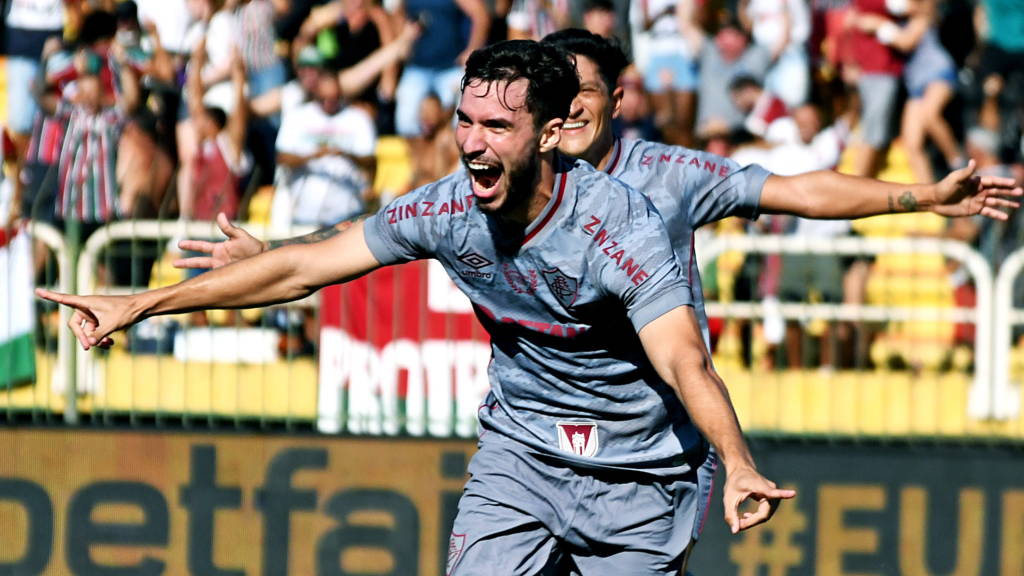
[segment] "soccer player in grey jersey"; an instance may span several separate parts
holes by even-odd
[[[582,84],[564,127],[560,151],[585,160],[648,196],[664,219],[681,265],[687,268],[696,312],[707,340],[707,323],[699,274],[694,263],[693,233],[697,228],[733,215],[754,220],[760,213],[782,213],[817,219],[852,219],[888,213],[928,210],[947,217],[981,215],[1000,220],[1008,218],[1003,209],[1013,209],[1019,205],[1008,197],[1019,197],[1023,192],[1012,179],[974,176],[974,164],[953,172],[937,184],[907,185],[845,175],[828,169],[792,176],[773,175],[757,165],[742,167],[730,159],[705,152],[655,142],[617,138],[611,124],[618,114],[623,92],[617,81],[628,61],[622,50],[612,41],[583,30],[569,29],[549,34],[542,42],[555,44],[574,55]]]
[[[706,342],[709,342],[699,274],[693,259],[693,231],[700,226],[730,216],[754,218],[760,213],[787,213],[812,218],[855,218],[885,213],[930,210],[944,216],[982,215],[1001,220],[1007,218],[1002,209],[1015,208],[1017,203],[1007,198],[1021,196],[1011,179],[973,177],[973,166],[953,172],[936,185],[903,185],[821,171],[790,177],[771,175],[757,166],[742,168],[731,160],[703,152],[647,141],[618,139],[612,131],[612,119],[617,115],[622,95],[617,78],[628,62],[622,50],[608,40],[581,30],[565,30],[544,39],[574,54],[580,77],[580,91],[572,105],[558,150],[578,157],[615,176],[651,198],[664,219],[678,259],[688,277],[692,303]],[[263,244],[222,217],[218,221],[229,241],[217,243],[185,241],[181,248],[210,253],[208,257],[179,261],[178,265],[207,268],[219,266],[281,244]],[[711,454],[702,471],[700,505],[705,505],[716,460]],[[330,237],[349,224],[343,223],[302,238],[283,242],[308,242]],[[694,537],[698,535],[703,522],[697,521]]]
[[[492,339],[491,394],[480,415],[483,434],[451,538],[448,574],[535,574],[568,568],[583,574],[678,574],[698,519],[696,469],[705,459],[707,437],[718,449],[726,468],[726,519],[734,533],[767,520],[781,499],[794,497],[757,473],[724,386],[714,371],[691,306],[691,293],[660,216],[645,197],[582,161],[566,159],[557,152],[563,122],[580,84],[567,54],[552,45],[521,41],[501,43],[474,53],[468,61],[456,136],[467,170],[402,197],[365,222],[321,242],[272,250],[167,288],[121,297],[73,296],[38,290],[39,296],[76,308],[69,325],[84,348],[112,346],[110,334],[149,316],[212,307],[248,307],[302,298],[323,285],[355,278],[385,264],[425,257],[437,258],[474,303]],[[740,505],[751,499],[756,509],[740,513]]]
[[[893,212],[928,210],[949,217],[979,214],[1004,221],[1008,216],[1001,210],[1016,208],[1018,203],[1007,197],[1019,197],[1022,192],[1011,179],[973,177],[974,165],[954,172],[935,185],[905,185],[849,176],[826,170],[794,176],[772,175],[757,165],[742,167],[730,159],[700,151],[654,142],[617,138],[611,124],[618,114],[624,89],[618,86],[619,75],[629,62],[616,43],[583,30],[571,29],[549,34],[542,42],[555,44],[574,55],[581,81],[580,93],[571,106],[559,150],[585,160],[647,195],[663,216],[677,256],[688,277],[694,309],[706,344],[710,345],[700,274],[695,265],[694,231],[701,226],[734,215],[754,220],[760,213],[788,213],[808,218],[849,219]],[[702,503],[706,502],[717,462],[712,450],[698,473]],[[698,522],[693,538],[699,537],[703,522]]]

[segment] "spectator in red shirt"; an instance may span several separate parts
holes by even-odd
[[[880,168],[880,158],[893,137],[893,122],[905,57],[882,40],[876,32],[869,31],[879,16],[884,17],[888,15],[884,0],[854,0],[852,10],[846,22],[851,44],[849,67],[853,68],[860,104],[860,129],[862,146],[855,163],[855,174],[862,176],[875,176]]]
[[[195,154],[183,169],[187,171],[191,194],[179,196],[181,216],[187,219],[214,221],[219,211],[233,219],[237,216],[240,199],[240,182],[249,170],[251,163],[245,151],[246,129],[248,117],[248,102],[245,96],[246,73],[242,57],[237,49],[232,53],[230,74],[234,95],[234,105],[230,113],[203,103],[204,92],[200,71],[205,59],[205,43],[201,41],[193,52],[193,63],[186,84],[189,112],[198,145]]]

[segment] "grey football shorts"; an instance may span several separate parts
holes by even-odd
[[[700,474],[706,485],[698,487],[698,471],[671,478],[657,478],[637,473],[584,469],[529,451],[520,444],[491,432],[486,435],[469,466],[470,478],[462,496],[450,540],[447,572],[448,576],[539,575],[554,574],[634,576],[678,574],[687,549],[703,525],[713,466],[703,468]]]

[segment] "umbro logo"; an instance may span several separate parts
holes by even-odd
[[[474,252],[469,253],[458,256],[457,260],[471,269],[458,270],[459,274],[466,278],[491,282],[494,278],[494,273],[482,271],[482,269],[493,265],[494,262],[483,256]]]
[[[485,257],[474,252],[470,252],[470,253],[459,256],[457,260],[477,270],[493,265],[494,263]]]

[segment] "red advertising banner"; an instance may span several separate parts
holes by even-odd
[[[419,261],[385,268],[345,285],[325,288],[321,293],[320,370],[318,401],[318,427],[325,432],[337,432],[474,437],[477,410],[488,388],[487,371],[490,353],[487,335],[474,316],[471,305],[436,261]]]

